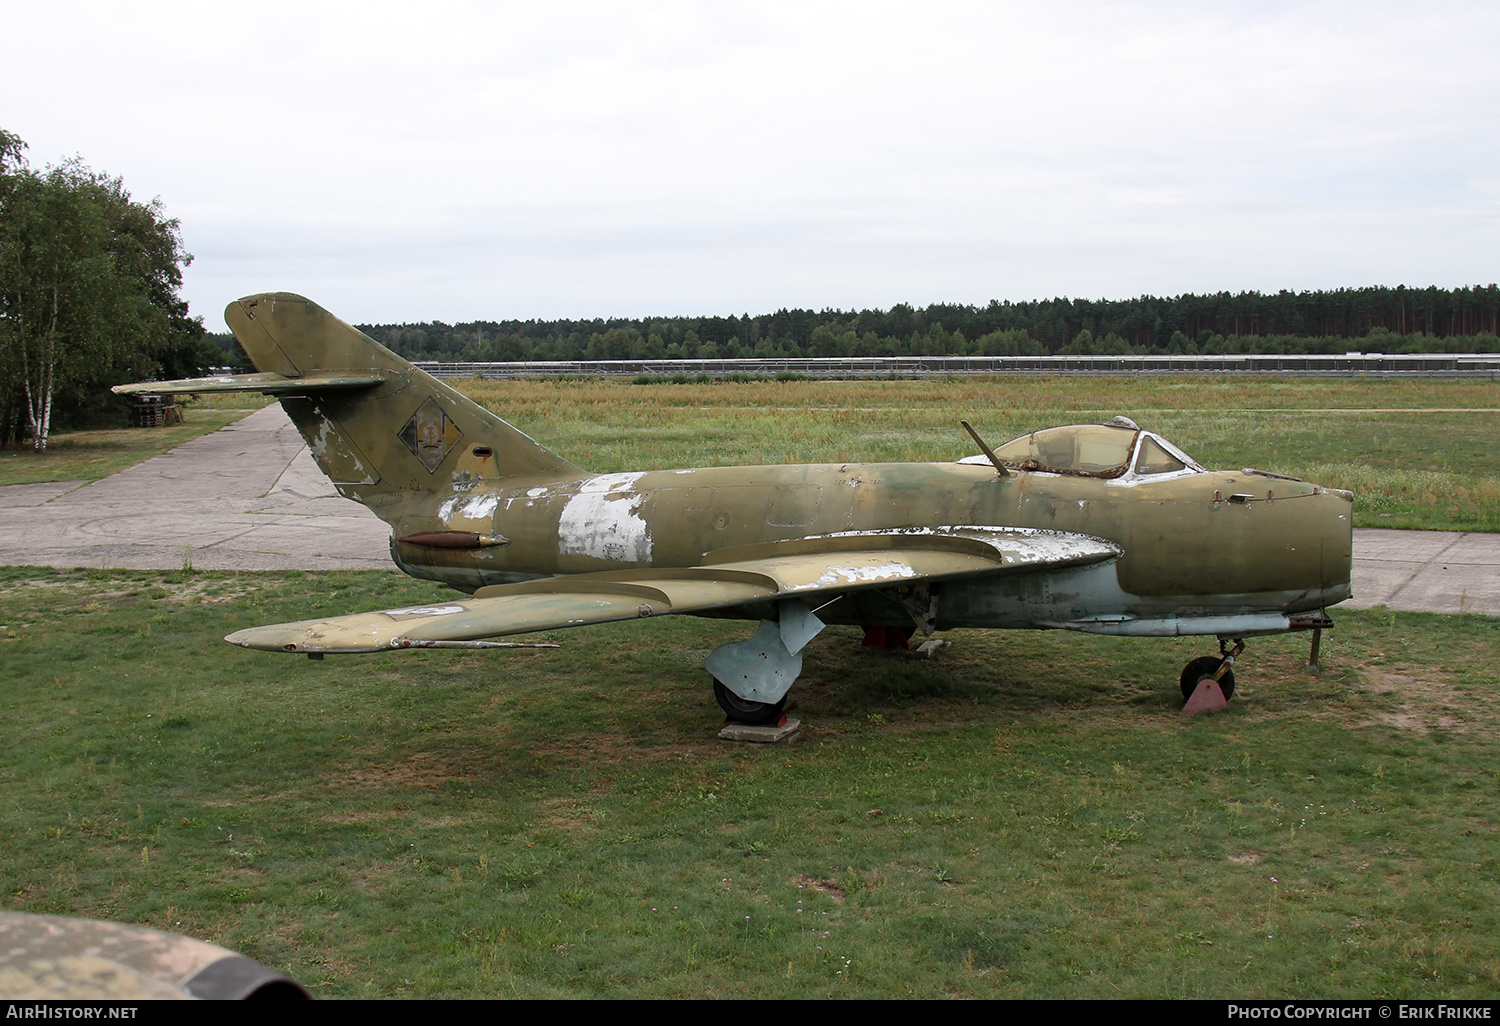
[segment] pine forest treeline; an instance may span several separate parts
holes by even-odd
[[[491,321],[360,326],[362,330],[409,359],[477,361],[946,355],[1341,353],[1351,350],[1382,352],[1500,352],[1500,285],[1449,289],[1384,287],[1277,293],[1244,292],[1112,300],[1056,299],[1021,302],[993,301],[984,306],[948,304],[858,311],[786,309],[763,315]],[[224,335],[225,349],[238,348]]]

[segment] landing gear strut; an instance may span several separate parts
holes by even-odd
[[[1180,677],[1180,689],[1184,700],[1190,699],[1203,679],[1216,679],[1226,701],[1233,696],[1234,678],[1232,667],[1236,657],[1244,650],[1244,640],[1236,639],[1232,651],[1224,639],[1220,639],[1220,657],[1207,656],[1196,658],[1186,665]]]

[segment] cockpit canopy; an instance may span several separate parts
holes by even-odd
[[[1155,434],[1141,430],[1126,418],[1117,418],[1115,423],[1100,425],[1070,425],[1039,430],[1012,440],[994,450],[997,459],[1014,469],[1111,479],[1131,473],[1137,476],[1155,476],[1189,471],[1202,472],[1202,468],[1175,446]],[[986,456],[974,456],[959,462],[987,464]]]

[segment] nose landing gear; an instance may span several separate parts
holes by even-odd
[[[1207,678],[1217,682],[1225,700],[1231,698],[1234,688],[1234,677],[1232,666],[1236,658],[1244,649],[1243,639],[1235,639],[1232,651],[1226,640],[1220,638],[1220,657],[1207,656],[1196,658],[1185,666],[1180,677],[1180,687],[1184,700],[1190,699],[1200,683]]]

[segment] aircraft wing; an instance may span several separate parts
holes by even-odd
[[[788,598],[832,599],[847,591],[996,574],[1050,571],[1109,560],[1120,556],[1120,548],[1103,539],[1061,532],[1019,528],[941,527],[889,532],[854,532],[716,550],[694,568],[646,568],[556,577],[482,588],[470,597],[396,609],[246,629],[227,636],[226,641],[248,648],[310,654],[345,654],[420,647],[486,648],[485,639],[545,630],[661,615],[694,613]]]

